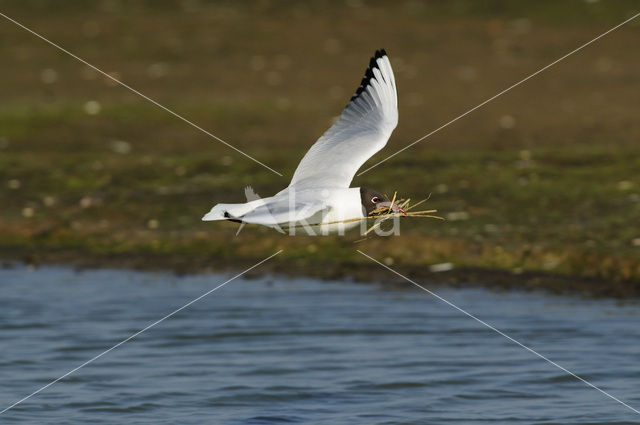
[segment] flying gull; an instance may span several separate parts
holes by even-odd
[[[338,119],[316,142],[305,155],[299,164],[288,187],[271,197],[251,200],[245,203],[216,205],[201,219],[205,221],[225,220],[263,225],[277,229],[302,229],[310,234],[342,233],[346,230],[356,226],[373,211],[383,206],[391,207],[395,211],[402,211],[384,195],[376,191],[362,187],[349,187],[356,172],[367,160],[385,146],[398,121],[397,94],[394,76],[386,51],[377,50],[371,59],[361,83]]]

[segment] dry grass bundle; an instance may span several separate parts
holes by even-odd
[[[386,220],[396,217],[413,217],[432,218],[442,220],[445,218],[432,214],[438,211],[434,209],[428,210],[415,210],[416,207],[428,201],[430,196],[427,198],[413,204],[411,204],[410,198],[397,200],[397,191],[388,205],[381,206],[369,213],[366,219],[373,218],[378,220],[364,233],[365,236],[378,227]]]

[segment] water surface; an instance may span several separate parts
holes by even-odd
[[[394,290],[374,285],[270,277],[254,280],[236,280],[0,416],[0,423],[69,424],[91,423],[188,424],[268,424],[291,423],[342,424],[640,424],[640,416],[418,289]],[[0,410],[58,377],[226,280],[227,275],[178,276],[170,274],[108,270],[76,272],[65,268],[14,268],[0,270]],[[515,292],[493,292],[482,289],[436,289],[439,294],[635,407],[640,408],[640,313],[639,304]]]

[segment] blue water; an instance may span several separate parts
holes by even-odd
[[[376,285],[269,277],[253,280],[238,279],[1,415],[0,423],[41,424],[296,424],[640,424],[640,416],[417,288],[393,290]],[[228,276],[212,275],[181,277],[170,274],[107,270],[77,272],[64,268],[16,268],[0,270],[0,410],[34,391],[224,281]],[[437,293],[640,410],[640,304],[515,292],[493,292],[482,289],[436,289]]]

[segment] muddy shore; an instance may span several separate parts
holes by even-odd
[[[481,286],[497,290],[516,290],[535,291],[539,290],[561,295],[577,295],[586,297],[628,299],[640,297],[640,281],[608,281],[592,278],[584,278],[537,272],[506,271],[476,268],[454,268],[440,272],[433,272],[424,266],[399,265],[393,269],[430,290],[442,286],[465,287]],[[206,273],[239,273],[263,258],[243,258],[232,261],[213,258],[170,255],[127,254],[89,255],[73,251],[21,252],[0,249],[3,267],[9,267],[18,262],[34,267],[51,265],[72,267],[78,269],[112,268],[148,271],[173,272],[180,275]],[[268,275],[294,277],[308,277],[331,280],[345,280],[363,283],[376,283],[411,289],[413,285],[378,265],[366,262],[337,264],[332,261],[295,260],[274,258],[246,274],[247,278]]]

